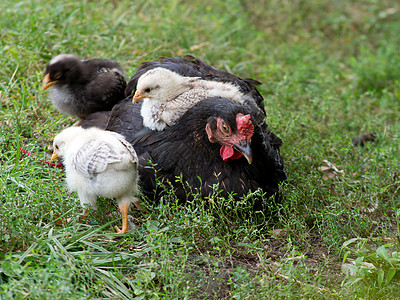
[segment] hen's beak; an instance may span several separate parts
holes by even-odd
[[[147,97],[147,94],[143,93],[138,90],[137,90],[134,95],[133,99],[132,100],[133,103],[139,100]]]
[[[51,157],[51,160],[54,160],[58,158],[58,153],[57,153],[54,151]]]
[[[47,73],[43,79],[43,84],[42,89],[45,90],[55,84],[58,81],[51,81],[49,73]]]
[[[250,143],[246,140],[241,140],[239,143],[239,145],[235,143],[233,144],[233,148],[237,151],[241,153],[247,160],[250,165],[252,163],[253,155],[252,150],[250,146]]]

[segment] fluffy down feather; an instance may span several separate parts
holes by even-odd
[[[138,192],[138,174],[137,170],[138,158],[134,149],[122,136],[114,132],[105,131],[95,128],[86,129],[74,126],[64,130],[55,137],[53,142],[54,152],[52,158],[62,157],[64,162],[66,173],[66,181],[70,190],[77,192],[82,206],[85,210],[88,203],[92,209],[97,209],[96,201],[98,196],[109,198],[116,198],[121,211],[122,219],[122,229],[115,227],[117,233],[125,233],[128,231],[127,218],[129,207],[132,202],[141,210],[141,207],[137,198],[133,195]]]

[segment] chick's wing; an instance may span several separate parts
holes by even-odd
[[[113,151],[112,146],[100,140],[94,140],[87,143],[79,150],[75,156],[72,161],[72,165],[75,170],[80,173],[84,176],[88,178],[93,178],[97,174],[105,171],[108,164],[119,162],[121,161],[121,156],[117,152]]]

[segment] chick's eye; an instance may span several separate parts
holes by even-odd
[[[55,145],[55,149],[59,150],[59,146],[57,145]]]
[[[146,88],[144,91],[146,93],[148,93],[152,90],[150,88]]]
[[[55,78],[56,80],[61,78],[62,74],[61,72],[56,72],[53,76],[54,80]]]

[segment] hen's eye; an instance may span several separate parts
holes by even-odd
[[[225,123],[222,123],[221,125],[221,129],[224,133],[229,134],[230,130],[229,126]]]
[[[58,145],[55,145],[55,149],[59,150],[57,149],[59,149]]]
[[[148,93],[152,90],[150,88],[146,88],[144,91],[146,93]]]

